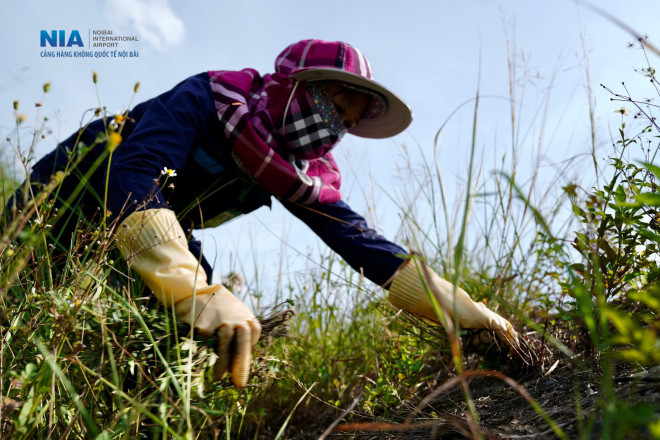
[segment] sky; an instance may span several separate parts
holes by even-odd
[[[635,38],[609,20],[574,1],[498,0],[431,1],[341,0],[330,2],[283,0],[278,2],[202,0],[187,3],[164,0],[135,0],[91,1],[74,0],[65,2],[9,2],[0,16],[0,130],[3,140],[15,130],[12,102],[16,99],[28,119],[25,127],[34,126],[38,101],[47,120],[48,136],[37,145],[38,158],[79,127],[82,114],[100,103],[114,113],[165,91],[190,75],[207,70],[254,68],[263,73],[271,73],[275,57],[290,43],[309,38],[345,41],[360,49],[371,62],[375,79],[400,95],[414,111],[414,121],[405,132],[391,139],[371,141],[347,135],[335,152],[342,168],[344,198],[390,239],[400,239],[401,207],[396,198],[406,198],[410,189],[399,175],[409,153],[413,161],[434,158],[434,136],[447,120],[438,142],[438,165],[448,183],[449,196],[459,200],[471,145],[475,94],[480,93],[477,144],[484,176],[496,170],[513,155],[511,146],[515,144],[522,176],[536,164],[553,171],[546,174],[551,181],[566,158],[591,154],[589,99],[594,109],[598,158],[609,155],[610,135],[622,119],[614,111],[622,107],[599,84],[620,92],[624,80],[634,97],[646,93],[635,68],[644,67],[644,53],[628,46]],[[320,263],[314,257],[323,247],[307,229],[275,204],[272,210],[265,209],[203,234],[209,258],[217,264],[216,276],[236,268],[249,276],[258,268],[264,291],[277,284],[278,262],[283,258],[286,274],[293,274]],[[86,45],[92,30],[108,30],[114,35],[137,36],[137,42],[124,42],[119,49],[138,51],[134,57],[82,58],[43,57],[40,42],[40,30],[78,31]],[[597,6],[660,45],[656,32],[660,9],[658,0],[600,0]],[[579,168],[562,173],[562,179],[584,178]],[[511,125],[511,82],[514,90],[515,130]],[[51,91],[43,99],[42,84],[51,82]],[[98,87],[92,83],[92,71],[98,72]],[[140,89],[132,102],[135,82],[140,82]]]

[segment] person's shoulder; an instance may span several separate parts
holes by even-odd
[[[186,85],[193,87],[203,85],[201,84],[207,85],[209,82],[209,72],[201,72],[188,77],[183,80],[178,84],[179,86]]]
[[[193,86],[205,83],[208,83],[209,79],[208,72],[201,72],[184,78],[179,80],[170,90],[175,90],[187,86]]]
[[[184,95],[192,95],[197,96],[201,95],[203,96],[211,94],[211,89],[209,83],[209,77],[207,72],[202,72],[188,77],[182,80],[171,89],[169,93],[173,93],[179,96]]]

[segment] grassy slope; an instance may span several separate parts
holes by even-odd
[[[523,357],[488,347],[454,357],[466,335],[447,335],[442,329],[387,307],[383,292],[366,283],[330,253],[316,258],[323,270],[309,271],[315,275],[289,286],[290,302],[264,312],[265,332],[257,351],[251,385],[238,391],[227,382],[213,383],[208,367],[214,360],[211,342],[196,341],[160,307],[156,305],[113,252],[112,225],[82,224],[61,276],[56,274],[46,239],[53,214],[45,204],[24,211],[4,227],[0,258],[3,299],[0,353],[2,368],[0,433],[10,438],[163,438],[168,437],[315,438],[335,422],[336,429],[379,437],[397,437],[530,435],[567,438],[659,436],[657,376],[642,369],[660,362],[659,328],[660,296],[657,263],[656,181],[660,172],[625,162],[623,153],[644,138],[657,148],[657,126],[652,123],[640,133],[626,134],[624,127],[615,143],[620,156],[601,166],[609,180],[590,191],[568,184],[555,200],[546,195],[534,199],[530,182],[519,188],[514,169],[479,184],[468,176],[465,204],[456,220],[406,218],[408,235],[440,273],[466,287],[475,296],[510,318],[526,336],[528,348]],[[426,174],[412,173],[409,181],[419,198],[403,203],[403,213],[415,204],[431,206],[434,212],[448,212],[439,171],[428,158],[421,164]],[[467,222],[475,201],[491,214],[474,223]],[[57,180],[43,189],[47,193],[57,190]],[[468,249],[469,238],[480,245]]]

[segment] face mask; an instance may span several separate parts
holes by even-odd
[[[307,85],[308,93],[294,95],[298,84],[294,87],[285,113],[285,117],[281,132],[287,152],[297,159],[313,159],[322,157],[330,151],[341,139],[347,130],[338,114],[330,97],[321,83],[317,82],[309,82]]]

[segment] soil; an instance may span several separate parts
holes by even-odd
[[[655,404],[655,409],[660,402],[660,366],[645,369],[624,363],[616,363],[612,372],[599,371],[597,366],[603,364],[585,352],[571,359],[546,347],[541,347],[545,351],[542,366],[531,367],[508,354],[473,353],[468,355],[467,367],[474,373],[466,379],[480,421],[477,428],[484,439],[553,439],[559,437],[542,415],[534,409],[524,395],[538,403],[568,439],[599,439],[603,438],[648,439],[651,434],[642,426],[632,426],[615,417],[634,417],[634,409],[628,413],[621,409],[609,422],[600,410],[606,389],[602,388],[603,378],[608,374],[618,402],[625,402],[629,409],[640,403]],[[334,414],[335,428],[323,438],[334,439],[354,438],[363,439],[450,439],[477,438],[470,429],[469,409],[459,381],[454,377],[452,386],[446,386],[453,378],[446,376],[426,385],[416,394],[421,397],[415,402],[405,402],[397,412],[379,420],[352,412],[352,423],[340,422],[342,414]],[[326,410],[317,413],[318,420],[308,420],[304,427],[294,422],[287,431],[289,438],[301,439],[318,438],[333,423]],[[494,362],[503,367],[501,373],[476,369]],[[535,352],[539,352],[539,341],[529,340]],[[516,381],[508,383],[503,380],[502,374]]]

